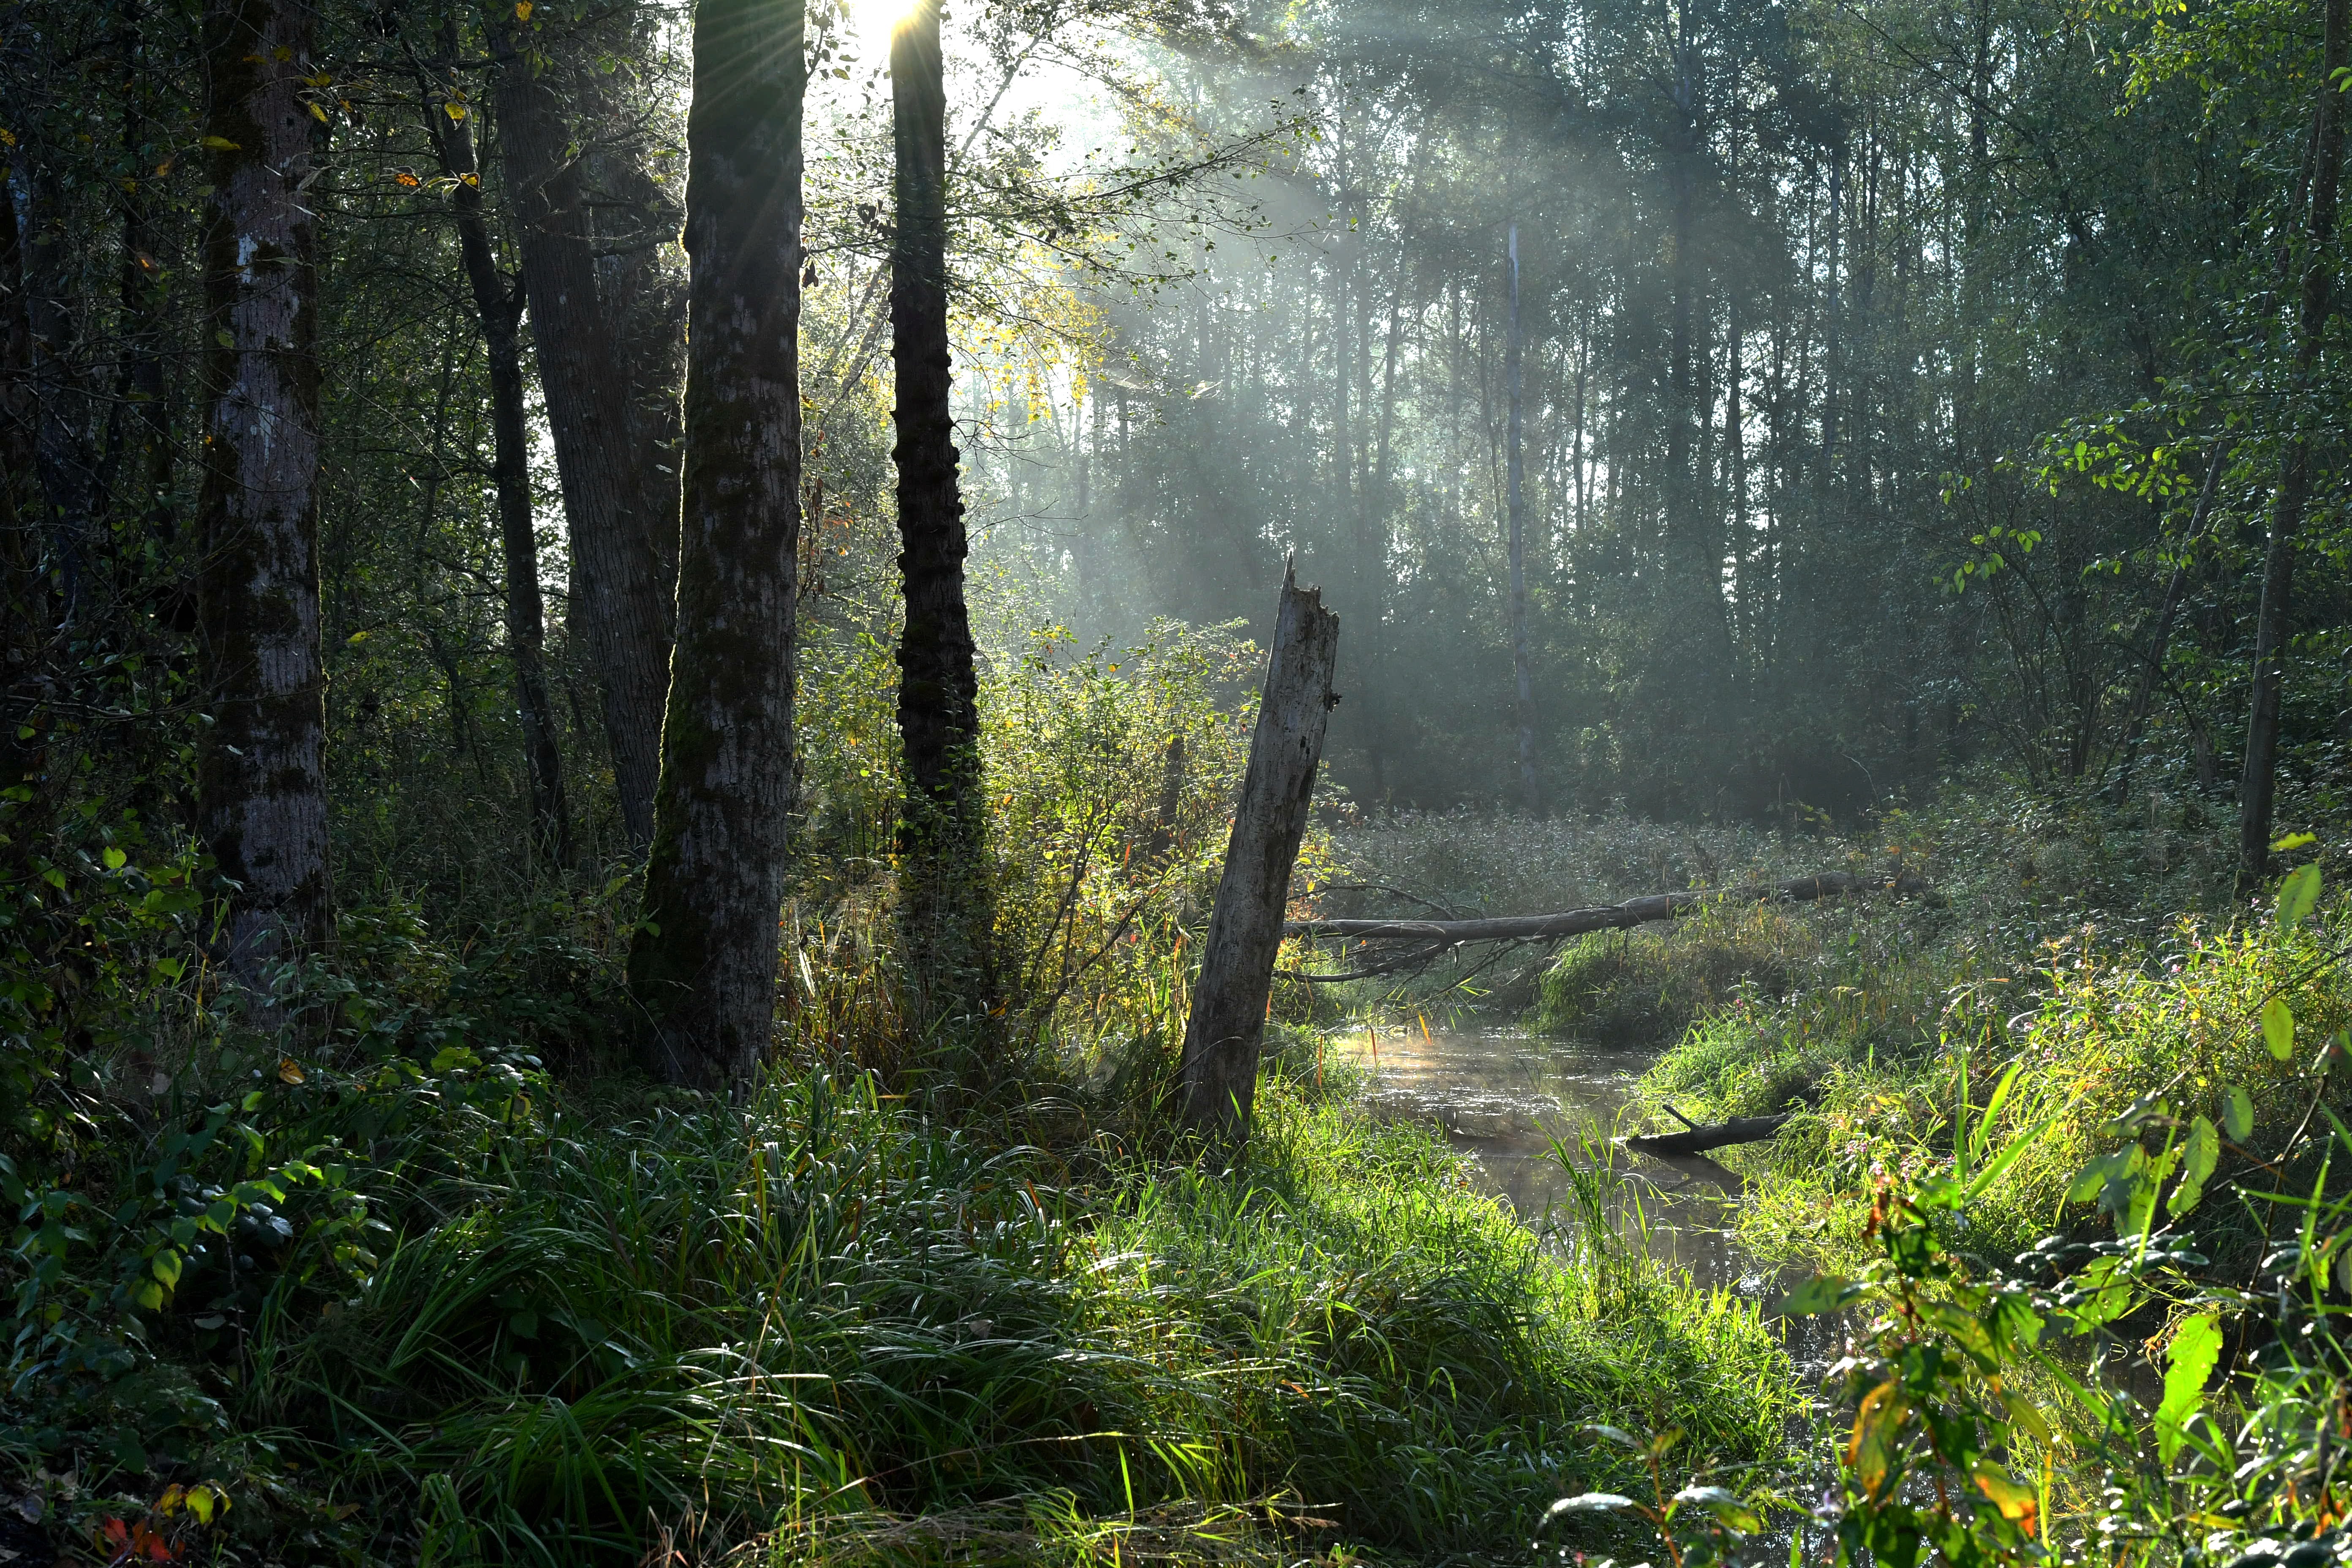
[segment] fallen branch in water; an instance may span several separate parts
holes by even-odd
[[[1285,936],[1359,941],[1401,942],[1439,950],[1473,942],[1521,942],[1559,939],[1597,931],[1622,929],[1665,920],[1714,902],[1811,901],[1864,891],[1925,892],[1927,879],[1908,871],[1890,878],[1836,871],[1745,888],[1693,890],[1641,897],[1619,904],[1546,914],[1454,921],[1420,921],[1386,919],[1290,921],[1284,927]]]
[[[1626,1137],[1623,1145],[1635,1152],[1665,1157],[1689,1157],[1702,1155],[1713,1150],[1735,1144],[1762,1141],[1775,1136],[1790,1119],[1790,1113],[1734,1119],[1721,1123],[1703,1126],[1693,1122],[1669,1104],[1664,1108],[1690,1130],[1685,1132]]]

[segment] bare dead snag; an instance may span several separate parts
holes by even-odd
[[[1206,938],[1202,965],[1192,996],[1182,1055],[1184,1114],[1189,1124],[1220,1142],[1238,1142],[1249,1131],[1262,1038],[1290,879],[1307,821],[1329,711],[1338,700],[1333,687],[1339,617],[1321,605],[1318,588],[1298,589],[1292,567],[1286,566],[1252,748]]]

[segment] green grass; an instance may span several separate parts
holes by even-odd
[[[1589,934],[1571,942],[1542,974],[1533,1026],[1541,1032],[1604,1042],[1615,1047],[1664,1046],[1697,1019],[1741,996],[1780,996],[1818,953],[1819,941],[1804,924],[1776,906],[1717,904],[1666,925]]]
[[[412,1132],[398,1193],[378,1205],[396,1232],[362,1281],[340,1287],[288,1268],[252,1315],[244,1350],[163,1347],[220,1418],[179,1469],[221,1482],[234,1501],[219,1545],[231,1562],[284,1555],[374,1563],[635,1563],[661,1538],[780,1561],[1089,1561],[1108,1553],[1263,1562],[1349,1553],[1414,1561],[1518,1552],[1555,1496],[1633,1478],[1580,1432],[1586,1423],[1684,1429],[1693,1460],[1738,1464],[1768,1455],[1796,1404],[1786,1361],[1752,1305],[1695,1290],[1605,1237],[1587,1236],[1573,1257],[1548,1247],[1469,1184],[1462,1162],[1429,1132],[1373,1123],[1307,1082],[1268,1077],[1260,1132],[1244,1164],[1228,1173],[1082,1148],[1050,1151],[943,1126],[856,1081],[781,1073],[740,1110],[682,1100],[631,1106],[613,1088],[450,1143]],[[136,1516],[140,1484],[99,1465],[72,1514]]]

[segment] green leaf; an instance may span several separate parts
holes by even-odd
[[[2283,837],[2272,842],[2270,848],[2273,853],[2284,853],[2316,843],[2317,835],[2308,832],[2295,832]]]
[[[2232,1086],[2226,1091],[2223,1109],[2223,1124],[2231,1141],[2242,1142],[2251,1135],[2254,1126],[2254,1114],[2250,1096],[2242,1087]]]
[[[2155,1415],[2160,1456],[2168,1465],[2185,1442],[2187,1424],[2203,1405],[2205,1384],[2218,1361],[2222,1342],[2217,1313],[2209,1311],[2186,1321],[2177,1329],[2168,1351],[2163,1399]]]
[[[165,1249],[158,1252],[151,1261],[151,1269],[155,1279],[166,1288],[176,1287],[183,1271],[182,1260],[174,1250]]]
[[[107,870],[121,870],[127,862],[127,857],[124,851],[117,847],[109,846],[102,850],[102,859]]]
[[[2290,1060],[2293,1055],[2294,1018],[2292,1008],[2284,996],[2273,995],[2262,1005],[2260,1019],[2263,1040],[2271,1055],[2280,1061]]]
[[[1727,1528],[1744,1533],[1752,1533],[1761,1529],[1761,1520],[1755,1511],[1727,1489],[1716,1486],[1696,1485],[1686,1487],[1675,1496],[1672,1506],[1676,1510],[1688,1506],[1703,1508]]]
[[[2277,905],[2277,922],[2281,932],[2288,932],[2310,914],[2315,907],[2322,886],[2322,876],[2318,864],[2311,863],[2299,868],[2288,875],[2282,885]]]
[[[1642,1451],[1643,1445],[1629,1432],[1620,1427],[1601,1424],[1590,1424],[1581,1430],[1635,1452]]]
[[[1834,1276],[1820,1275],[1801,1283],[1780,1303],[1779,1311],[1790,1316],[1801,1316],[1839,1310],[1861,1294],[1860,1288]]]
[[[2129,1179],[2145,1163],[2145,1152],[2138,1144],[2131,1145],[2095,1157],[2084,1165],[2071,1184],[2067,1193],[2067,1203],[2081,1203],[2102,1197],[2111,1184]]]
[[[2176,1219],[2192,1212],[2201,1198],[2203,1188],[2217,1165],[2220,1151],[2220,1135],[2211,1121],[2201,1115],[2195,1118],[2184,1152],[2182,1176],[2167,1203],[2168,1212]]]

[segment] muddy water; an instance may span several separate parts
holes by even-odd
[[[1372,1076],[1370,1099],[1378,1114],[1433,1123],[1459,1149],[1474,1157],[1480,1182],[1540,1231],[1556,1207],[1564,1221],[1570,1203],[1568,1176],[1554,1153],[1553,1140],[1562,1141],[1580,1165],[1589,1160],[1579,1135],[1602,1140],[1633,1128],[1623,1114],[1635,1080],[1654,1058],[1654,1053],[1615,1050],[1507,1030],[1413,1028],[1346,1037],[1337,1044]],[[1612,1205],[1622,1231],[1645,1231],[1652,1252],[1689,1272],[1695,1282],[1757,1297],[1778,1296],[1789,1282],[1745,1255],[1728,1233],[1742,1190],[1739,1176],[1709,1160],[1637,1157],[1620,1150]]]

